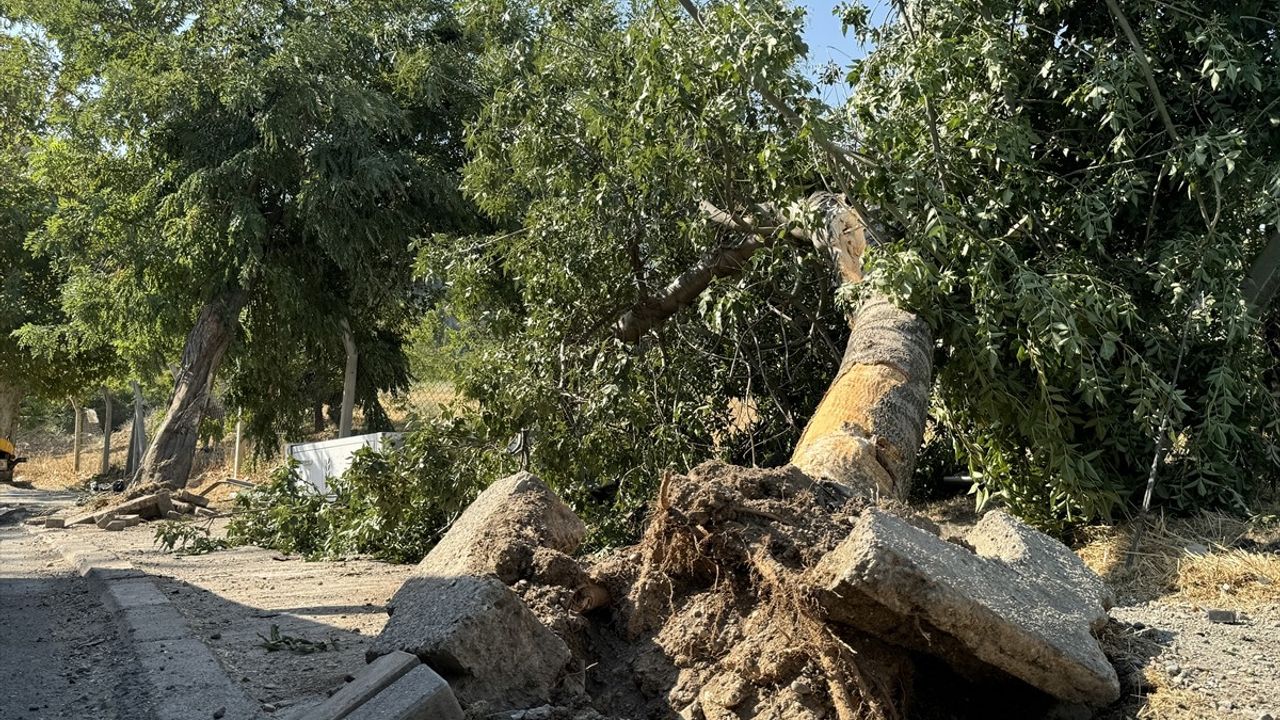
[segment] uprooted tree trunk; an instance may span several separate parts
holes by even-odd
[[[199,437],[199,426],[206,408],[214,375],[234,337],[238,314],[243,302],[243,293],[232,292],[206,304],[201,309],[186,341],[180,362],[175,371],[175,389],[166,415],[142,461],[141,480],[145,483],[161,483],[177,488],[186,486]]]
[[[834,481],[858,492],[904,499],[909,491],[916,454],[923,437],[931,379],[933,339],[925,322],[873,292],[849,318],[851,331],[840,367],[795,448],[791,462],[812,477]],[[614,336],[633,343],[680,310],[693,304],[713,280],[739,273],[757,250],[777,242],[811,245],[828,256],[842,283],[862,281],[862,256],[867,245],[865,222],[839,197],[830,193],[817,193],[781,212],[768,205],[758,205],[743,213],[728,212],[705,202],[700,207],[708,222],[750,237],[740,244],[720,248],[706,256],[658,293],[627,311],[614,326]]]
[[[19,413],[22,400],[25,394],[24,388],[19,385],[0,377],[0,437],[14,442],[18,427]]]
[[[904,499],[909,491],[918,447],[921,443],[927,414],[932,364],[932,337],[926,324],[916,316],[901,309],[882,296],[871,295],[851,318],[852,329],[840,368],[794,449],[791,462],[811,477],[830,480],[852,488]]]

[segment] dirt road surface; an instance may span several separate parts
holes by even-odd
[[[65,718],[111,718],[121,720],[146,720],[151,717],[148,697],[138,681],[140,669],[128,642],[119,637],[117,624],[86,581],[43,543],[18,526],[22,513],[10,511],[0,518],[0,718],[7,720],[51,720]]]

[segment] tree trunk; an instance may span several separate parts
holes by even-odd
[[[82,407],[77,399],[70,400],[74,415],[73,422],[74,431],[73,442],[73,472],[77,474],[81,471],[81,459],[84,413]]]
[[[932,338],[928,326],[916,316],[898,308],[882,296],[871,295],[852,318],[852,329],[840,368],[793,451],[792,463],[812,477],[828,479],[856,490],[905,499],[910,489],[916,454],[921,443],[927,416],[932,365]]]
[[[0,437],[16,444],[16,435],[18,428],[20,406],[25,393],[21,385],[9,383],[5,378],[0,378]]]
[[[239,480],[239,474],[241,462],[241,452],[243,432],[243,424],[242,411],[238,411],[235,427],[235,434],[233,458],[232,479]]]
[[[101,394],[104,401],[104,407],[102,427],[103,435],[103,445],[100,474],[104,475],[108,474],[110,470],[110,462],[112,431],[113,422],[112,415],[112,398],[107,388],[104,385],[101,389]]]
[[[326,422],[323,402],[317,400],[313,407],[313,433],[321,433],[325,428]]]
[[[358,351],[349,322],[344,318],[341,323],[342,339],[345,350],[346,362],[344,374],[343,393],[339,429],[339,438],[349,437],[352,433],[352,425],[358,365]]]
[[[177,371],[174,392],[165,417],[143,459],[141,477],[143,483],[157,482],[176,488],[184,487],[189,477],[199,434],[199,425],[207,404],[211,379],[233,339],[243,296],[237,291],[207,304],[201,309],[194,326],[187,338]]]
[[[915,462],[927,418],[931,382],[933,341],[927,324],[882,296],[872,293],[849,319],[851,331],[841,365],[793,451],[792,463],[812,477],[831,480],[858,492],[905,499],[910,489]],[[828,254],[843,283],[856,283],[862,281],[862,256],[866,248],[865,225],[857,214],[833,196],[814,196],[826,222],[813,233],[813,244]]]

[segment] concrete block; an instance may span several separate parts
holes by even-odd
[[[217,517],[219,514],[215,511],[208,508],[196,506],[194,512],[197,517],[208,518]]]
[[[137,515],[144,519],[151,519],[165,517],[169,511],[173,509],[168,491],[161,491],[156,493],[135,498],[96,512],[93,520],[101,526],[112,517],[124,515]]]
[[[116,515],[116,520],[124,522],[126,527],[132,527],[142,523],[142,517],[139,515]]]
[[[486,701],[496,708],[526,707],[545,703],[571,657],[564,642],[539,622],[519,597],[497,578],[465,576],[451,578],[413,576],[398,592],[399,603],[380,636],[373,641],[367,653],[370,659],[399,650],[414,654],[444,677],[465,704]]]
[[[95,522],[100,529],[106,529],[107,525],[116,519],[114,513],[103,513],[98,516]]]
[[[128,525],[124,520],[112,519],[100,527],[107,531],[123,531]]]
[[[577,550],[586,532],[585,525],[557,496],[532,474],[522,472],[495,482],[480,494],[415,570],[415,575],[438,577],[494,574],[508,584],[513,584],[528,573],[535,548],[544,547],[570,554]]]
[[[321,704],[297,716],[296,720],[341,720],[410,671],[422,664],[415,655],[397,651],[378,658],[357,675],[354,680],[345,685]]]
[[[97,519],[97,515],[99,511],[96,510],[91,512],[81,513],[69,516],[65,520],[66,525],[87,524],[95,523]]]
[[[1206,611],[1206,617],[1211,623],[1224,624],[1235,624],[1239,622],[1239,616],[1237,612],[1232,610],[1210,609]]]
[[[51,516],[44,519],[44,527],[54,529],[60,529],[65,527],[65,519],[61,517]]]
[[[464,714],[448,683],[428,666],[420,664],[346,717],[350,720],[463,720]]]
[[[846,540],[815,566],[809,578],[831,620],[859,628],[900,644],[933,652],[954,664],[966,655],[1020,679],[1061,700],[1102,707],[1119,698],[1118,676],[1090,631],[1095,616],[1083,609],[1079,594],[1063,594],[1062,569],[1053,562],[1018,567],[1002,560],[983,557],[913,526],[896,516],[871,508],[864,513]]]
[[[178,500],[172,500],[173,511],[183,514],[193,514],[196,506],[192,504]]]

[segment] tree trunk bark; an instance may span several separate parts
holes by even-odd
[[[73,472],[77,474],[81,471],[81,458],[84,414],[81,406],[78,400],[72,399],[70,402],[73,409],[74,416],[73,421],[74,430],[73,445]]]
[[[933,340],[927,324],[910,312],[904,311],[882,296],[872,293],[850,317],[851,331],[841,365],[793,451],[792,463],[812,477],[830,480],[857,492],[905,499],[910,490],[915,461],[926,424],[931,383]],[[859,215],[832,196],[813,196],[809,201],[821,210],[825,222],[813,234],[813,245],[827,254],[843,283],[856,283],[862,280],[862,257],[866,248],[865,225]]]
[[[102,453],[100,474],[107,475],[110,470],[110,462],[112,431],[113,422],[112,415],[112,398],[107,388],[104,385],[101,389],[101,394],[104,401],[104,407],[102,427],[103,437],[103,448]]]
[[[19,385],[10,383],[3,378],[0,378],[0,437],[16,444],[16,434],[18,429],[20,406],[26,391]]]
[[[339,438],[349,437],[352,433],[352,424],[358,366],[358,351],[349,322],[344,318],[341,323],[342,339],[345,350],[346,363],[344,374],[343,393],[339,429]]]
[[[905,499],[910,489],[915,457],[922,440],[928,410],[932,365],[933,338],[926,324],[916,316],[898,308],[883,296],[871,295],[852,318],[852,329],[840,368],[794,449],[792,463],[812,477],[834,481],[857,491]]]
[[[199,425],[206,407],[212,377],[234,337],[244,295],[235,291],[209,303],[202,308],[188,337],[177,369],[174,393],[162,424],[143,458],[141,480],[145,483],[161,483],[174,488],[184,487],[188,481],[199,436]]]

